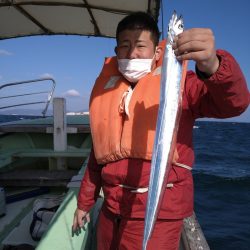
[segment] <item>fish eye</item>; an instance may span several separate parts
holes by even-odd
[[[181,22],[178,26],[179,29],[183,29],[184,27],[184,26]]]

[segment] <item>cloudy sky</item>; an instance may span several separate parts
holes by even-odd
[[[73,36],[39,36],[35,37],[0,40],[0,85],[10,82],[40,78],[41,77],[52,77],[56,80],[55,96],[65,97],[67,101],[67,106],[69,111],[76,111],[87,110],[90,92],[95,80],[101,69],[105,57],[114,55],[115,40],[114,39]],[[163,16],[163,30],[165,34],[168,21],[173,11],[183,14],[185,27],[187,29],[193,27],[208,27],[212,29],[215,35],[217,48],[222,48],[231,52],[235,57],[239,63],[246,78],[250,90],[250,74],[249,67],[250,45],[250,34],[248,31],[250,0],[240,0],[236,5],[236,1],[218,0],[203,1],[195,0],[186,1],[180,0],[168,0],[164,1]],[[249,107],[246,113],[232,120],[250,122],[250,111]],[[162,20],[160,16],[159,21],[160,30],[162,25]],[[52,87],[49,81],[47,86]],[[194,66],[190,64],[191,69]],[[31,87],[33,91],[37,91]]]

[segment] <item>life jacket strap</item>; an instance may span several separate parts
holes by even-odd
[[[181,163],[174,162],[173,164],[176,166],[184,168],[191,171],[192,169],[193,168],[189,166]]]
[[[122,188],[129,189],[130,189],[130,192],[135,193],[144,193],[148,192],[148,187],[138,187],[140,188],[132,187],[127,185],[119,184],[118,186]],[[174,163],[174,165],[180,167],[184,168],[188,170],[192,170],[193,169],[189,166],[184,164],[178,163]],[[166,188],[171,188],[175,185],[172,183],[168,183],[166,186]]]

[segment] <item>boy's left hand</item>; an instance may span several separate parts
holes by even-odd
[[[175,37],[173,47],[178,60],[194,60],[196,63],[198,69],[202,72],[208,75],[211,75],[216,72],[219,66],[219,60],[216,54],[215,45],[215,41],[213,33],[211,29],[203,28],[191,28],[193,29],[186,30],[182,33]]]

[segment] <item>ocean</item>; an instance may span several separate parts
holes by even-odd
[[[245,250],[250,249],[250,123],[242,123],[202,121],[196,122],[193,134],[196,159],[193,172],[195,187],[195,212],[209,245],[212,250]],[[25,119],[25,116],[0,116],[0,123],[12,120]]]
[[[214,122],[197,122],[194,131],[194,144],[196,160],[193,172],[195,187],[195,211],[211,250],[245,250],[250,249],[250,123]]]

